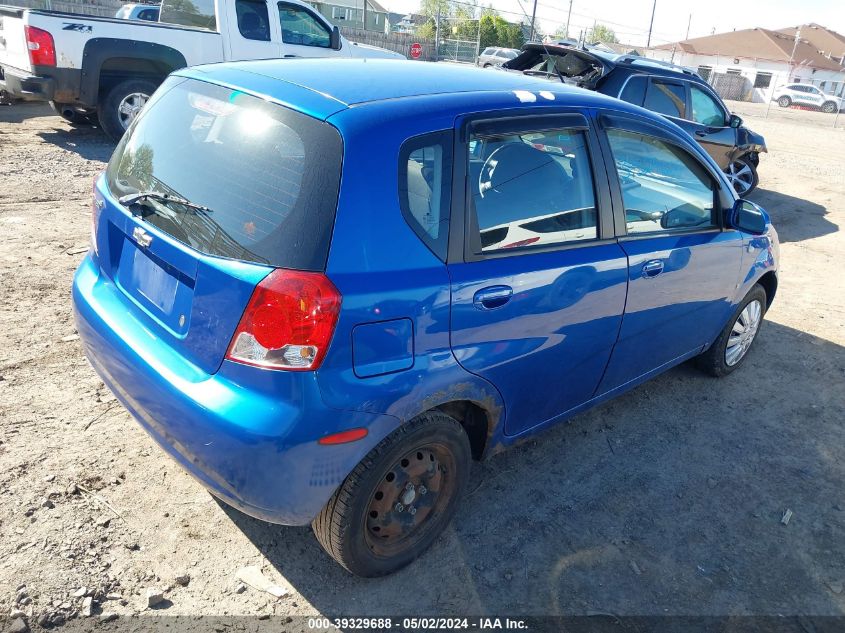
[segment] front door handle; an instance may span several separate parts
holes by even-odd
[[[642,276],[648,278],[656,277],[663,272],[664,268],[664,264],[662,260],[651,260],[642,265]]]
[[[474,295],[473,300],[473,305],[480,310],[491,310],[499,308],[505,305],[512,298],[513,290],[510,286],[500,285],[495,286],[487,287],[477,291]]]

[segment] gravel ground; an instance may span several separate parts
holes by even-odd
[[[349,576],[322,552],[308,528],[272,527],[220,505],[157,448],[116,402],[86,362],[74,333],[69,296],[70,279],[88,243],[91,182],[113,149],[95,127],[72,128],[41,105],[0,107],[0,615],[20,609],[33,627],[84,617],[88,595],[92,614],[367,614],[587,614],[645,615],[842,614],[845,610],[845,281],[841,263],[845,245],[845,132],[820,126],[814,117],[763,117],[760,107],[741,111],[749,126],[765,135],[772,151],[762,159],[760,191],[751,196],[770,210],[783,241],[780,291],[756,346],[742,370],[720,382],[683,365],[616,400],[474,468],[469,493],[449,531],[417,563],[386,579],[362,580]],[[289,590],[282,599],[238,584],[238,569],[258,565],[268,579]],[[154,609],[147,607],[150,589],[164,594]]]

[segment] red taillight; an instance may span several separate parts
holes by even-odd
[[[24,25],[25,37],[28,49],[30,61],[33,66],[37,65],[44,66],[56,66],[56,56],[54,42],[52,35],[47,31],[32,26]]]
[[[260,282],[253,292],[235,333],[227,353],[227,359],[264,368],[294,370],[316,370],[322,362],[334,331],[341,303],[341,295],[324,274],[276,269]]]
[[[322,445],[333,445],[347,443],[359,440],[367,436],[368,432],[366,428],[358,428],[340,432],[323,437],[318,440],[318,443]]]

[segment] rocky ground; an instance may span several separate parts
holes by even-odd
[[[744,104],[740,110],[750,127],[766,136],[771,152],[762,158],[760,190],[751,197],[769,208],[783,240],[779,296],[747,364],[732,377],[717,382],[685,365],[594,411],[474,468],[469,494],[449,531],[416,563],[391,577],[375,580],[353,579],[323,553],[308,529],[266,525],[220,505],[161,452],[112,397],[84,359],[71,317],[69,289],[72,274],[88,245],[91,183],[113,148],[95,127],[73,128],[40,105],[0,106],[0,574],[0,613],[12,631],[169,614],[193,615],[578,614],[652,615],[839,614],[845,613],[845,280],[842,263],[845,240],[845,131],[828,126],[833,119],[773,112],[767,120],[762,107]]]

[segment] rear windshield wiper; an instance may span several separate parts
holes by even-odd
[[[119,198],[119,202],[126,207],[141,203],[149,199],[153,200],[166,204],[172,203],[197,211],[205,213],[211,213],[214,211],[208,207],[194,203],[182,198],[164,193],[153,191],[144,191],[126,195]]]

